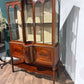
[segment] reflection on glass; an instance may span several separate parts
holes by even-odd
[[[35,20],[36,26],[35,24],[36,28],[36,42],[39,43],[43,43],[43,32],[42,19],[42,6],[41,2],[37,1],[39,2],[36,2],[35,7]]]
[[[15,5],[15,9],[14,7],[15,11],[14,9],[15,13],[15,17],[16,29],[16,37],[17,39],[15,40],[19,41],[23,41],[22,32],[22,24],[21,17],[21,13],[20,9],[18,5]]]
[[[47,44],[52,44],[52,5],[50,0],[45,0],[44,9],[44,43]]]
[[[34,32],[33,27],[33,10],[32,12],[33,8],[32,10],[32,4],[25,4],[24,11],[24,13],[25,17],[24,15],[25,19],[25,26],[26,30],[25,28],[26,32],[26,41],[34,41],[34,34],[33,30]]]
[[[11,33],[11,38],[12,40],[16,40],[17,39],[16,36],[16,31],[14,18],[14,10],[11,5],[10,7],[9,5],[9,13],[10,21]]]
[[[59,5],[58,0],[56,0],[56,25],[55,34],[56,32],[55,37],[55,41],[57,44],[58,40],[58,31],[59,19]]]

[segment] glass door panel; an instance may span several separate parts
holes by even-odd
[[[24,11],[25,23],[25,27],[26,35],[26,39],[27,43],[29,41],[34,41],[34,36],[33,23],[33,7],[31,3],[27,4],[26,3],[24,7]]]
[[[55,41],[57,44],[58,40],[58,29],[59,25],[58,27],[59,23],[59,4],[58,0],[56,0],[56,23],[55,36]]]
[[[14,10],[12,6],[9,6],[9,17],[11,30],[11,40],[17,40],[16,33],[15,23],[14,16]]]
[[[43,43],[43,32],[42,19],[42,6],[41,2],[37,1],[35,5],[35,21],[36,33],[36,43]]]
[[[44,7],[44,43],[47,44],[52,44],[52,4],[50,0],[45,0]]]
[[[15,5],[14,10],[15,16],[15,20],[16,32],[16,39],[17,37],[16,41],[23,41],[22,32],[22,26],[21,13],[20,9],[18,5]]]

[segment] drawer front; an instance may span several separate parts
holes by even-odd
[[[35,50],[35,62],[37,63],[49,65],[52,65],[53,56],[53,52],[51,48],[40,47],[36,47]]]
[[[10,43],[10,52],[11,56],[18,57],[18,58],[22,58],[23,56],[23,45],[19,44]]]

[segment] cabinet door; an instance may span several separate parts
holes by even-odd
[[[36,29],[35,27],[36,31],[36,43],[43,43],[43,23],[42,25],[43,21],[42,19],[43,19],[42,6],[41,2],[39,1],[38,0],[35,4],[35,25]]]
[[[49,66],[53,64],[53,49],[52,48],[42,47],[36,47],[34,48],[35,52],[35,63],[45,65],[49,65]]]
[[[56,22],[55,35],[55,43],[58,43],[59,39],[59,11],[60,13],[59,9],[60,11],[59,6],[60,5],[59,0],[56,0],[56,5],[55,3],[56,7],[56,12],[55,10],[56,14]]]
[[[34,41],[34,34],[33,30],[34,32],[33,27],[33,8],[32,3],[27,4],[29,3],[25,3],[24,8],[24,12],[25,24],[25,29],[26,33],[25,31],[26,37],[26,42],[30,41]]]
[[[23,41],[22,32],[22,25],[21,16],[21,12],[19,7],[16,3],[16,5],[14,5],[14,9],[12,5],[10,6],[9,7],[9,18],[10,24],[10,28],[11,32],[10,30],[11,36],[11,40],[18,41]]]
[[[52,4],[51,0],[45,0],[44,5],[44,43],[47,44],[52,44]]]
[[[16,36],[16,32],[15,25],[14,14],[14,10],[12,6],[9,6],[9,16],[10,22],[10,26],[11,32],[10,30],[11,36],[11,40],[16,40],[17,39]]]
[[[23,44],[20,44],[10,43],[10,55],[17,58],[23,59],[24,58],[23,49]]]
[[[19,6],[16,4],[14,8],[14,12],[15,20],[16,31],[17,41],[23,41],[22,32],[22,26],[21,13]]]
[[[35,3],[35,23],[36,37],[36,43],[47,44],[52,44],[52,4],[51,0],[46,0],[42,2],[41,0],[37,1]]]

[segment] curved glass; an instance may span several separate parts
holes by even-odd
[[[41,2],[37,1],[35,5],[35,20],[36,32],[36,43],[43,43],[43,32],[42,19],[42,15],[43,17],[42,12],[42,6]]]
[[[34,41],[34,36],[33,23],[33,8],[32,4],[25,4],[24,9],[24,13],[25,21],[25,25],[26,35],[26,39],[27,43],[29,41]]]
[[[44,43],[47,44],[52,44],[52,4],[50,0],[45,0],[44,7]]]
[[[23,41],[22,32],[22,26],[21,13],[20,9],[18,5],[15,5],[14,10],[15,21],[16,31],[16,39],[17,37],[16,41]]]
[[[58,35],[59,29],[58,31],[59,27],[58,29],[59,25],[59,0],[56,0],[56,23],[55,36],[55,41],[57,44],[58,40]]]
[[[16,35],[16,31],[14,18],[14,10],[12,6],[9,6],[9,17],[11,30],[11,39],[13,40],[17,40]]]

